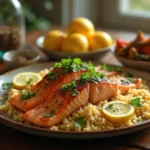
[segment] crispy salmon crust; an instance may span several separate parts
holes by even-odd
[[[21,98],[21,94],[19,94],[14,97],[10,100],[11,105],[24,112],[28,111],[29,110],[34,108],[43,103],[48,99],[52,99],[53,96],[58,93],[58,91],[63,84],[66,84],[71,81],[78,78],[82,73],[84,71],[80,70],[82,71],[74,72],[70,72],[66,74],[62,74],[55,80],[54,81],[49,79],[47,74],[38,84],[31,88],[31,92],[36,94],[35,96],[27,100],[22,100]],[[53,70],[54,73],[57,70]]]
[[[23,113],[23,118],[28,121],[34,124],[45,127],[50,127],[59,123],[66,117],[67,117],[80,108],[84,106],[88,103],[89,93],[89,83],[86,83],[88,84],[80,85],[77,89],[78,92],[79,90],[79,94],[75,95],[77,96],[72,96],[72,94],[71,92],[59,93],[61,92],[56,93],[54,97],[50,99],[46,99],[48,100],[44,103],[33,109],[28,111],[24,114]],[[53,116],[49,117],[44,117],[45,114],[50,114],[50,112],[53,112]]]

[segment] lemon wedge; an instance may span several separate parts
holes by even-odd
[[[16,88],[24,88],[29,85],[34,85],[38,83],[42,78],[40,74],[33,72],[24,72],[16,74],[13,78],[13,86]]]
[[[119,123],[128,121],[129,120],[133,117],[134,113],[134,106],[131,105],[125,102],[121,101],[112,101],[110,102],[109,102],[104,105],[102,110],[106,118],[113,122]]]

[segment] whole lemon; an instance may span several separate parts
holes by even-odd
[[[111,37],[107,32],[101,31],[96,31],[89,39],[89,44],[90,50],[95,50],[107,47],[111,45],[112,45],[113,41]]]
[[[92,22],[88,19],[87,18],[79,17],[80,18],[75,18],[75,19],[71,21],[67,28],[67,31],[69,35],[73,33],[80,33],[87,37],[87,38],[91,37],[91,36],[94,32],[94,26]]]
[[[61,46],[63,41],[66,37],[67,36],[64,32],[57,30],[51,30],[53,31],[49,31],[46,35],[44,39],[44,41],[43,45],[45,49],[49,50],[60,51],[61,50]]]
[[[70,35],[65,39],[64,40],[62,46],[62,51],[67,52],[84,52],[88,51],[89,47],[88,41],[86,37],[83,35],[79,33],[74,33]]]

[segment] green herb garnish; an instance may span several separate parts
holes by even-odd
[[[128,84],[136,82],[135,81],[135,79],[133,78],[127,78],[125,79],[120,81],[124,84]]]
[[[33,92],[29,91],[26,93],[21,93],[21,98],[22,100],[26,100],[31,98],[35,96],[37,94],[35,93],[31,93]]]
[[[55,81],[58,77],[58,73],[53,72],[49,72],[47,76],[47,78],[53,81]]]
[[[80,77],[79,79],[80,83],[84,84],[90,81],[91,81],[91,73],[89,72],[85,73],[83,73]]]
[[[56,115],[55,110],[51,110],[49,114],[46,114],[42,115],[46,118],[49,118],[55,115],[55,113]]]
[[[91,81],[96,82],[96,83],[101,81],[105,76],[105,74],[103,73],[96,72],[92,72],[91,79]]]
[[[142,107],[142,104],[140,100],[141,100],[138,96],[137,98],[131,99],[130,104],[137,107]]]
[[[75,119],[74,122],[74,126],[78,128],[84,128],[87,123],[87,120],[83,117],[79,117]]]
[[[76,90],[74,92],[73,90],[72,96],[75,96],[79,94],[80,92]]]
[[[92,63],[88,63],[88,64],[84,62],[81,62],[83,61],[79,58],[72,58],[74,59],[68,58],[70,59],[62,59],[60,63],[55,63],[54,68],[62,68],[63,72],[64,73],[68,73],[69,71],[76,72],[80,70],[80,69],[83,70],[92,70],[94,69],[94,65],[93,67]]]
[[[105,108],[106,110],[111,109],[113,109],[113,104],[109,104],[108,107]]]
[[[8,83],[4,83],[3,82],[2,87],[4,90],[8,90],[13,87],[11,86],[13,85],[12,82],[6,82]]]
[[[26,82],[26,84],[31,84],[33,81],[32,77],[31,79],[30,77]]]
[[[117,72],[121,73],[121,68],[119,67],[114,67],[103,64],[100,65],[101,69],[103,69],[109,71],[117,71]]]
[[[8,97],[1,99],[0,101],[0,105],[1,107],[4,103],[5,105],[5,103],[8,99]]]

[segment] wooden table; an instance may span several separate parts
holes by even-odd
[[[83,150],[84,149],[88,150],[92,149],[94,150],[98,149],[105,150],[131,150],[146,149],[150,149],[150,129],[145,129],[137,133],[134,133],[129,135],[121,136],[105,139],[82,140],[73,140],[57,139],[40,137],[23,133],[7,127],[1,124],[0,125],[0,150],[50,150],[48,149],[55,150],[74,150],[79,149]],[[35,46],[35,39],[46,32],[39,31],[35,31],[37,32],[31,32],[27,34],[27,45],[32,49],[36,51],[40,54],[41,58],[40,62],[49,61],[51,60]],[[107,30],[114,38],[119,37],[130,40],[134,38],[135,34],[136,33],[130,33],[126,32],[118,31]],[[117,65],[121,65],[115,58],[113,54],[112,53],[108,53],[101,61],[101,62],[113,64]],[[1,74],[7,71],[9,71],[8,70],[5,65],[1,61],[0,63],[0,72]]]

